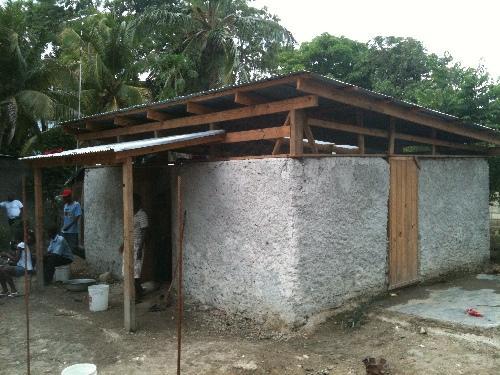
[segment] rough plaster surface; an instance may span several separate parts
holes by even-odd
[[[384,289],[386,273],[386,240],[388,181],[388,164],[381,158],[332,158],[299,160],[277,158],[256,160],[215,162],[189,165],[182,168],[184,206],[187,214],[184,247],[185,290],[188,296],[198,301],[255,318],[277,318],[288,323],[300,323],[311,314],[339,305],[348,298]],[[173,232],[178,227],[174,219]]]
[[[422,160],[419,175],[419,220],[420,274],[423,279],[435,277],[450,272],[465,271],[472,270],[485,263],[489,257],[489,200],[488,165],[486,161],[481,159],[445,159],[441,160]]]
[[[121,168],[111,167],[90,169],[85,170],[84,189],[84,222],[86,259],[93,272],[99,273],[111,271],[114,276],[121,277],[121,268],[122,260],[118,248],[123,240],[122,178]]]

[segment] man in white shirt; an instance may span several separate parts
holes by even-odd
[[[22,215],[23,204],[18,200],[14,199],[13,195],[8,195],[6,201],[0,202],[0,207],[4,208],[7,216],[10,229],[10,234],[11,250],[14,250],[15,246],[15,239],[22,235],[21,221]]]

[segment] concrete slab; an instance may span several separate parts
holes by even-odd
[[[465,279],[455,283],[456,285],[445,287],[438,285],[424,288],[426,293],[425,297],[419,298],[411,298],[404,302],[388,307],[388,310],[424,318],[474,327],[483,328],[491,328],[500,327],[500,275],[485,275],[481,274],[476,276],[475,278]],[[464,311],[468,308],[476,308],[484,317],[471,317]]]

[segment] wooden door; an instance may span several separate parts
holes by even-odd
[[[393,289],[414,283],[418,281],[418,166],[416,160],[411,157],[392,157],[390,160],[389,222],[388,228],[389,242],[389,289]]]

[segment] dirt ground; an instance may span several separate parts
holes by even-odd
[[[222,311],[187,305],[183,333],[182,374],[366,374],[362,359],[369,356],[386,358],[391,374],[499,374],[500,364],[499,329],[481,330],[417,319],[387,311],[385,307],[395,298],[400,299],[425,293],[422,286],[399,291],[397,297],[387,296],[360,308],[327,319],[313,330],[305,328],[295,333],[273,331],[241,318],[227,318]],[[37,292],[31,296],[31,334],[32,374],[58,374],[65,367],[75,363],[89,362],[97,364],[99,374],[174,374],[176,370],[176,326],[174,305],[160,312],[148,312],[149,307],[155,302],[155,295],[138,306],[137,317],[139,328],[135,334],[127,334],[122,327],[122,309],[121,284],[113,284],[111,290],[110,310],[99,313],[90,313],[84,293],[67,292],[60,286],[50,286],[43,293]],[[26,367],[24,301],[22,297],[0,299],[0,374],[26,374]]]

